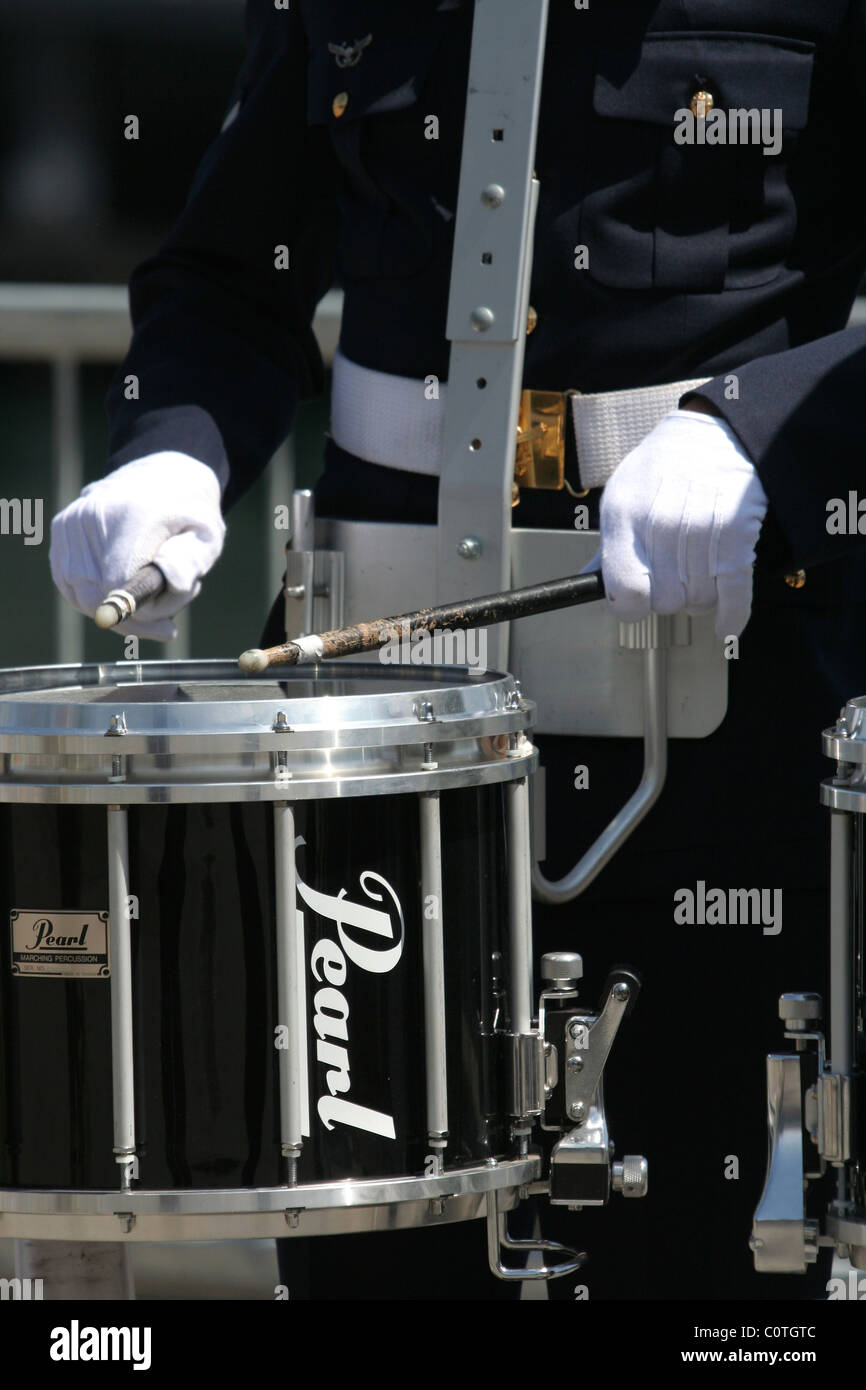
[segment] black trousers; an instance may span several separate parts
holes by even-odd
[[[590,1252],[580,1276],[550,1283],[550,1298],[573,1299],[579,1282],[593,1299],[749,1299],[822,1297],[830,1271],[827,1252],[805,1277],[756,1275],[747,1242],[766,1167],[765,1053],[787,1049],[777,1014],[777,997],[786,989],[827,991],[828,815],[819,805],[818,786],[833,770],[821,752],[820,735],[847,698],[866,692],[866,581],[859,556],[810,573],[804,590],[794,591],[758,563],[752,617],[730,667],[728,715],[707,739],[670,741],[668,782],[658,804],[594,884],[568,907],[534,909],[535,950],[577,949],[585,960],[583,1000],[594,1005],[610,965],[625,962],[639,969],[645,983],[637,1008],[621,1029],[605,1073],[605,1100],[617,1153],[645,1153],[650,1165],[649,1196],[638,1202],[614,1196],[607,1208],[572,1214],[538,1204],[545,1233]],[[283,1282],[320,1298],[513,1298],[487,1274],[481,1222],[462,1229],[279,1243]],[[546,874],[555,878],[566,871],[625,801],[640,777],[641,745],[633,740],[538,737],[548,788]],[[675,894],[700,882],[709,888],[781,890],[781,931],[764,931],[765,923],[696,925],[675,922]],[[589,788],[575,790],[576,765],[589,768]]]

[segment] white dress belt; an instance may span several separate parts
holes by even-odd
[[[338,347],[334,355],[330,435],[341,449],[369,463],[430,476],[440,474],[447,383],[398,376],[363,367],[344,356]],[[574,393],[571,398],[581,489],[602,487],[623,459],[677,403],[684,394],[711,379],[701,378],[649,387],[590,394]]]

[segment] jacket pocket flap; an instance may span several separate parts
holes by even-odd
[[[594,86],[594,109],[598,115],[674,127],[676,111],[688,107],[693,93],[701,86],[712,92],[715,109],[782,110],[782,129],[802,131],[807,119],[815,45],[805,41],[736,33],[707,32],[683,34],[657,33],[645,37],[638,62],[620,52],[603,52]]]

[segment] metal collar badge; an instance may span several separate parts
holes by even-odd
[[[345,42],[341,43],[328,43],[328,50],[335,58],[336,63],[339,68],[354,67],[360,60],[364,51],[372,41],[372,33],[364,37],[356,40],[352,43]]]

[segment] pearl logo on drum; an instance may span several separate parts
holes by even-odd
[[[398,897],[386,879],[371,870],[360,873],[359,884],[368,898],[380,903],[390,900],[394,913],[347,899],[345,888],[334,896],[314,890],[297,877],[298,894],[312,912],[333,924],[338,940],[323,935],[315,943],[310,954],[310,970],[318,988],[313,997],[313,1029],[316,1035],[316,1059],[325,1069],[322,1079],[328,1093],[321,1094],[316,1107],[319,1118],[329,1132],[337,1123],[390,1139],[397,1138],[393,1116],[346,1098],[352,1086],[349,1046],[349,1003],[342,988],[347,982],[349,962],[362,971],[378,975],[391,972],[401,959],[404,943],[404,918]],[[368,884],[380,885],[383,894]]]
[[[110,974],[108,927],[109,916],[107,912],[85,912],[68,910],[32,911],[14,909],[10,913],[12,971],[13,975],[38,975],[71,978],[91,977],[104,978]]]

